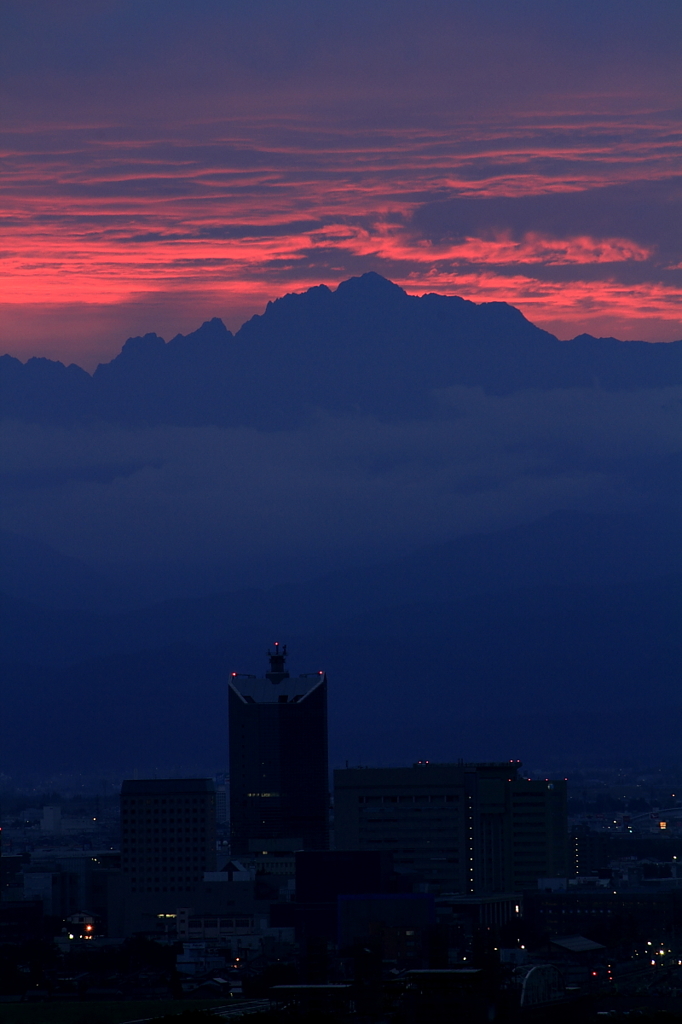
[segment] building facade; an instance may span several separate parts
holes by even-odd
[[[531,781],[519,777],[520,761],[488,764],[441,764],[419,763],[410,768],[357,768],[337,770],[334,774],[335,808],[335,844],[337,849],[378,850],[392,852],[395,871],[413,875],[435,892],[474,893],[519,892],[536,884],[538,876],[567,874],[566,781]]]
[[[323,671],[292,677],[285,668],[286,648],[275,643],[274,653],[269,653],[270,669],[263,678],[232,672],[229,684],[230,802],[231,848],[234,855],[267,849],[267,841],[288,841],[292,849],[326,849],[328,842],[327,678]]]
[[[212,779],[180,779],[162,780],[124,780],[121,792],[121,867],[129,893],[185,893],[193,891],[202,881],[204,872],[215,870],[216,848],[216,827],[215,788]]]
[[[64,920],[80,912],[97,917],[97,934],[119,935],[121,931],[120,905],[121,901],[120,853],[110,850],[82,850],[54,849],[32,851],[30,862],[23,867],[23,894],[26,899],[42,899],[44,915]]]
[[[622,943],[650,943],[655,950],[668,947],[674,936],[682,931],[682,890],[670,888],[659,891],[644,891],[642,887],[634,887],[629,891],[614,891],[611,886],[548,892],[538,891],[524,895],[524,918],[537,936],[561,936],[580,935],[610,946]]]

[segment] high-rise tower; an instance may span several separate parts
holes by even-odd
[[[229,684],[230,798],[232,849],[233,854],[247,853],[257,843],[291,843],[291,848],[326,849],[328,841],[327,678],[323,671],[292,677],[286,669],[286,647],[276,643],[272,652],[268,651],[270,669],[263,678],[232,672]]]

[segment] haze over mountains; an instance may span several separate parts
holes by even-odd
[[[214,771],[225,764],[225,675],[231,669],[260,670],[265,645],[276,637],[291,644],[293,672],[326,667],[332,683],[332,753],[337,762],[398,763],[420,758],[521,757],[526,760],[676,756],[682,727],[680,468],[682,464],[682,341],[666,345],[590,338],[561,342],[503,303],[477,304],[435,295],[415,298],[373,273],[330,290],[323,286],[278,300],[232,336],[217,319],[167,343],[153,335],[129,340],[118,357],[90,374],[46,360],[1,359],[5,495],[0,546],[4,594],[2,649],[7,700],[1,719],[2,770],[72,769],[86,755],[108,772],[181,766]]]

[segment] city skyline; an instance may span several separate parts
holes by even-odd
[[[682,490],[682,4],[675,0],[2,0],[0,224],[0,1000],[2,1019],[147,1021],[254,1014],[253,1019],[386,1024],[611,1018],[679,1010],[682,990]]]

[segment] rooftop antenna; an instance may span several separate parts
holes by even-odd
[[[280,683],[284,678],[289,678],[289,674],[285,667],[285,663],[287,655],[287,649],[286,645],[280,645],[279,642],[274,642],[274,651],[268,650],[268,656],[270,663],[270,671],[266,673],[266,678],[270,680],[273,684]]]

